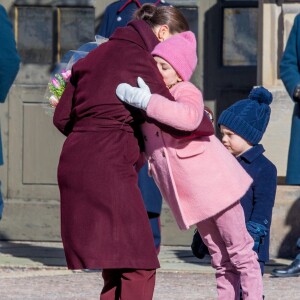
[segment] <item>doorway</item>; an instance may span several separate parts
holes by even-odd
[[[214,101],[215,120],[217,120],[221,112],[236,101],[247,97],[250,91],[257,82],[257,43],[258,21],[258,0],[246,1],[219,0],[216,4],[206,11],[204,20],[204,43],[203,70],[204,74],[203,85],[204,99],[208,101]]]

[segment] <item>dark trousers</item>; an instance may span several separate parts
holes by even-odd
[[[1,180],[0,183],[0,221],[2,217],[4,203],[3,200],[1,189]]]
[[[135,299],[148,300],[152,300],[154,291],[155,282],[156,270],[124,269],[104,269],[102,272],[102,276],[104,280],[104,286],[100,296],[100,300],[131,300]]]
[[[159,254],[160,250],[161,239],[160,216],[151,216],[151,213],[148,213],[148,215],[150,223],[153,236],[156,250],[157,254]]]

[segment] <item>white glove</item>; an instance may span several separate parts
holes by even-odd
[[[137,81],[139,87],[134,87],[126,83],[123,83],[119,84],[116,90],[116,93],[120,100],[129,104],[132,106],[145,110],[146,110],[147,106],[152,95],[149,88],[142,78],[138,77]]]

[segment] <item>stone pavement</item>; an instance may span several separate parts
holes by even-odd
[[[99,299],[99,293],[102,287],[101,273],[97,271],[71,271],[66,269],[64,256],[61,243],[29,242],[0,242],[0,300],[7,300],[86,300]],[[214,272],[210,265],[209,256],[202,260],[195,258],[188,247],[174,247],[162,246],[159,256],[162,268],[158,269],[154,300],[181,300],[216,299]],[[290,264],[291,260],[281,260],[277,259],[270,261],[266,268],[266,273],[264,277],[265,300],[293,300],[300,299],[300,277],[284,278],[273,278],[269,272],[275,267]]]

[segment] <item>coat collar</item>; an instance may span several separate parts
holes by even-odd
[[[143,20],[134,20],[130,22],[129,22],[127,26],[125,27],[118,27],[115,31],[110,38],[110,40],[112,40],[116,39],[130,41],[137,44],[149,52],[151,52],[154,48],[159,42],[158,38],[156,36],[150,26]]]
[[[263,153],[265,152],[265,151],[264,147],[260,144],[256,145],[255,145],[244,153],[237,157],[237,160],[240,161],[244,160],[245,161],[250,163],[252,162]]]

